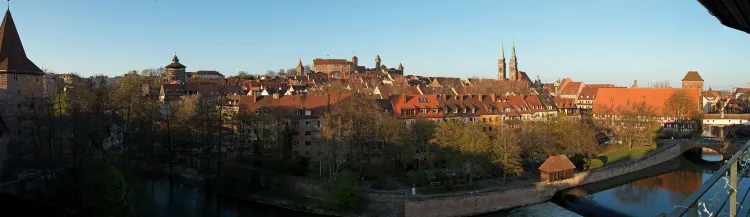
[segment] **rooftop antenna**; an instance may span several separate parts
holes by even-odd
[[[10,0],[7,0],[7,7],[9,11],[10,4]]]

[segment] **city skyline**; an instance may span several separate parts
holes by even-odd
[[[538,1],[534,3],[481,1],[452,4],[448,1],[419,1],[411,2],[381,1],[376,4],[355,3],[343,6],[332,1],[314,2],[232,2],[212,3],[193,1],[181,4],[177,1],[160,0],[156,1],[114,2],[81,1],[77,2],[10,2],[27,54],[41,67],[61,73],[75,72],[85,76],[94,74],[121,75],[129,70],[166,66],[175,52],[190,71],[203,70],[217,70],[227,75],[235,74],[240,70],[256,73],[294,67],[300,57],[307,66],[315,58],[349,58],[356,54],[363,66],[374,67],[374,56],[380,55],[385,65],[393,68],[402,62],[407,73],[426,76],[477,77],[495,78],[502,42],[508,49],[515,40],[520,70],[535,78],[538,74],[544,82],[552,82],[558,78],[568,77],[589,83],[610,83],[629,86],[635,79],[643,86],[649,81],[668,80],[675,87],[687,71],[698,70],[706,81],[706,88],[727,89],[731,86],[746,86],[748,81],[735,78],[750,71],[742,59],[750,53],[746,48],[750,45],[746,35],[721,25],[697,2],[671,1],[649,2],[645,1],[575,2]]]

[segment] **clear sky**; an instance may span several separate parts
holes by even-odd
[[[38,66],[60,72],[76,72],[85,76],[96,74],[118,75],[133,69],[154,68],[168,64],[176,52],[189,71],[214,69],[230,76],[241,70],[255,73],[294,67],[300,57],[304,64],[311,64],[313,58],[350,58],[356,52],[361,64],[373,68],[375,55],[379,54],[386,66],[394,67],[403,62],[406,73],[431,76],[495,77],[501,42],[505,44],[507,58],[514,39],[520,68],[532,77],[540,76],[544,82],[551,82],[560,77],[569,77],[589,83],[611,83],[629,86],[635,79],[643,86],[649,81],[668,80],[675,87],[688,70],[698,70],[709,88],[747,87],[750,80],[750,35],[723,26],[695,0],[599,0],[549,1],[483,0],[456,1],[434,0],[382,0],[378,1],[304,0],[77,0],[73,1],[41,0],[25,1],[15,0],[10,6],[28,55]]]

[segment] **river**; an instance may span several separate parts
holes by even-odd
[[[564,208],[584,216],[655,216],[661,213],[667,213],[694,191],[714,173],[720,166],[721,155],[703,154],[700,158],[705,161],[698,164],[685,158],[680,160],[680,167],[676,170],[625,184],[590,193],[581,197],[561,199],[552,199],[555,204],[547,203],[513,210],[490,214],[482,216],[561,216],[558,214],[569,213]],[[140,209],[142,217],[178,217],[202,217],[206,216],[237,217],[251,216],[258,217],[273,217],[277,216],[292,217],[318,217],[322,216],[279,208],[249,201],[241,201],[224,197],[219,197],[218,208],[216,194],[206,201],[203,191],[191,186],[174,183],[170,195],[169,182],[165,179],[155,179],[145,181],[145,192],[142,196]],[[750,185],[750,179],[741,179],[740,184],[740,193],[738,197],[741,201]],[[704,197],[704,201],[713,197],[723,199],[725,193],[717,190],[724,186],[716,185],[712,191],[718,194],[708,194]],[[745,200],[742,207],[750,207],[750,200]],[[744,216],[748,209],[739,212],[740,216]]]
[[[662,213],[668,213],[677,205],[706,182],[721,165],[722,156],[714,154],[704,154],[700,157],[704,162],[697,163],[683,156],[678,170],[639,180],[580,196],[567,195],[563,197],[556,196],[553,202],[572,211],[584,216],[656,216]],[[706,204],[710,211],[718,210],[721,201],[727,196],[722,179],[700,200],[707,202],[712,198],[717,198],[720,202]],[[743,202],[740,207],[747,207],[738,211],[738,216],[746,216],[750,206],[750,200],[743,200],[747,193],[750,186],[750,179],[740,179],[738,200]],[[705,211],[694,216],[707,216]],[[725,205],[725,209],[729,206]]]
[[[323,217],[321,215],[317,215],[289,210],[249,201],[241,201],[224,197],[219,197],[218,204],[216,194],[207,200],[206,199],[203,191],[197,188],[175,182],[170,195],[169,181],[165,179],[154,179],[145,181],[144,192],[141,197],[140,216],[143,217],[216,217],[214,216],[226,217]]]

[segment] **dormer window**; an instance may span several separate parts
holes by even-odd
[[[458,109],[454,109],[453,112],[454,113],[458,113]]]
[[[437,114],[439,112],[437,108],[433,108],[435,109],[432,109],[432,113],[435,114]]]
[[[472,108],[471,111],[471,113],[475,113],[476,111],[476,109]]]
[[[467,113],[467,109],[463,109],[463,113]]]
[[[424,114],[428,113],[427,112],[427,109],[421,109],[421,113]]]
[[[428,103],[429,101],[429,99],[427,98],[419,98],[418,101],[422,103]]]
[[[493,108],[488,108],[489,113],[490,112],[493,112]]]

